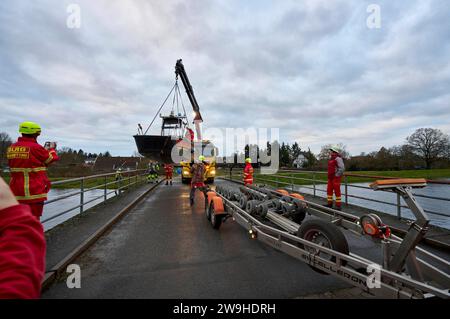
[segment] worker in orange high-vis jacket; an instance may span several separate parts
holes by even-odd
[[[343,160],[340,154],[340,150],[335,146],[334,146],[329,149],[330,153],[330,158],[328,162],[328,172],[327,195],[327,207],[332,208],[333,206],[333,193],[334,191],[336,202],[336,209],[341,211],[341,189],[340,191],[341,180],[344,173],[345,168]]]
[[[53,142],[47,142],[44,147],[37,143],[37,138],[41,132],[40,126],[33,122],[24,122],[19,125],[19,132],[23,136],[18,138],[18,141],[10,146],[7,151],[7,157],[11,173],[10,187],[19,202],[30,206],[32,214],[39,219],[42,215],[44,202],[47,198],[47,193],[49,192],[51,185],[46,172],[49,165],[59,159],[55,149],[57,144]]]
[[[243,172],[243,176],[244,186],[253,184],[253,172],[254,172],[253,168],[251,164],[251,158],[246,158],[245,160],[246,164]]]

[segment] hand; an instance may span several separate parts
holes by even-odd
[[[18,205],[18,203],[14,195],[11,191],[9,187],[1,177],[0,178],[0,210],[2,210],[8,208],[12,206]]]

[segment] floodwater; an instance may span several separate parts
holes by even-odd
[[[56,215],[73,207],[80,205],[80,194],[45,205],[43,214],[41,219],[43,221],[48,218]],[[48,221],[43,224],[46,231],[67,220],[79,214],[81,208],[77,208],[65,214]],[[69,194],[79,192],[79,189],[51,189],[48,195],[48,200],[49,200]],[[104,195],[104,190],[100,189],[97,189],[84,193],[84,202],[88,202],[96,197]],[[104,197],[102,197],[92,202],[84,205],[84,211],[103,202]],[[114,197],[115,193],[113,192],[107,196],[108,199]],[[111,189],[106,192],[111,192]]]
[[[425,198],[416,196],[417,202],[421,205],[423,209],[446,215],[442,216],[430,213],[427,213],[431,224],[445,228],[450,229],[450,201]],[[394,193],[383,191],[375,191],[371,189],[365,189],[348,186],[348,194],[351,195],[373,199],[391,203],[396,205],[398,196]],[[348,197],[348,203],[397,216],[397,207],[390,205],[357,198]],[[450,185],[429,184],[424,188],[413,190],[413,194],[431,196],[445,198],[450,200]],[[408,208],[401,208],[401,216],[410,219],[416,219]],[[313,190],[304,187],[300,187],[296,190],[301,193],[313,194]],[[345,202],[345,187],[341,184],[342,197],[342,201]],[[316,185],[316,189],[326,191],[326,185]],[[316,195],[322,197],[326,197],[326,193],[321,191],[316,191]],[[352,185],[367,187],[371,183],[357,183]],[[400,204],[406,205],[402,198]],[[307,186],[312,188],[312,185]]]

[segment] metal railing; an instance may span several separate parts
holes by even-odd
[[[75,206],[68,208],[45,219],[41,220],[43,224],[75,210],[79,209],[79,214],[83,214],[87,205],[102,198],[103,200],[92,207],[96,206],[105,202],[108,200],[108,196],[114,193],[117,196],[127,189],[136,184],[136,186],[146,180],[146,174],[144,169],[139,170],[123,171],[120,176],[116,179],[116,173],[108,173],[88,176],[52,182],[52,186],[57,186],[70,184],[74,184],[74,189],[79,188],[77,191],[62,195],[50,200],[48,200],[43,204],[46,205],[67,199],[75,196],[79,196],[79,204]],[[85,200],[85,194],[91,191],[100,189],[104,191],[102,194],[88,200]],[[95,185],[91,187],[88,187],[90,181],[94,181]],[[98,184],[98,180],[102,180],[102,183]],[[114,180],[110,181],[110,177],[114,178]]]
[[[277,174],[263,175],[256,173],[254,177],[255,182],[262,182],[275,184],[278,187],[290,188],[293,192],[295,186],[312,190],[312,195],[315,197],[324,197],[317,194],[319,192],[326,193],[326,190],[318,188],[318,185],[326,185],[328,181],[316,177],[322,175],[327,175],[327,172],[319,171],[279,170]],[[396,177],[386,177],[346,173],[345,172],[342,184],[344,187],[343,197],[346,205],[349,205],[349,198],[361,199],[361,200],[394,206],[396,207],[396,212],[398,220],[402,218],[401,208],[409,209],[410,208],[402,203],[401,195],[390,192],[396,195],[396,200],[394,203],[386,201],[357,195],[349,193],[349,188],[354,188],[365,189],[373,191],[371,187],[360,185],[355,185],[348,182],[349,177],[356,177],[374,179],[372,180],[387,178],[392,179]],[[442,197],[413,193],[413,196],[435,200],[450,202],[450,198],[446,198]],[[226,176],[231,179],[236,179],[242,181],[242,173],[234,174],[231,168],[229,172]],[[446,214],[434,211],[428,209],[424,209],[425,212],[434,215],[446,217],[450,217],[450,213]],[[295,174],[311,174],[313,178],[308,178],[295,176]],[[311,183],[309,185],[295,183],[295,181],[306,181]],[[445,182],[433,181],[433,184],[449,185]]]

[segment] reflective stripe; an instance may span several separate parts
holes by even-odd
[[[10,171],[13,172],[21,172],[25,173],[34,172],[46,171],[48,169],[45,167],[38,167],[34,168],[10,168]]]
[[[43,163],[48,164],[53,160],[53,156],[50,152],[49,157],[49,158]]]
[[[38,167],[34,168],[10,168],[11,173],[23,173],[24,177],[24,196],[16,196],[17,201],[18,200],[25,200],[38,199],[47,197],[47,193],[34,195],[31,195],[30,191],[29,178],[29,173],[32,172],[43,172],[47,171],[47,167]]]
[[[32,195],[26,196],[15,196],[17,200],[27,200],[38,199],[45,198],[47,197],[47,193],[43,193],[45,194]]]
[[[26,198],[27,196],[27,198],[31,196],[29,186],[29,176],[28,172],[24,172],[24,193]]]

